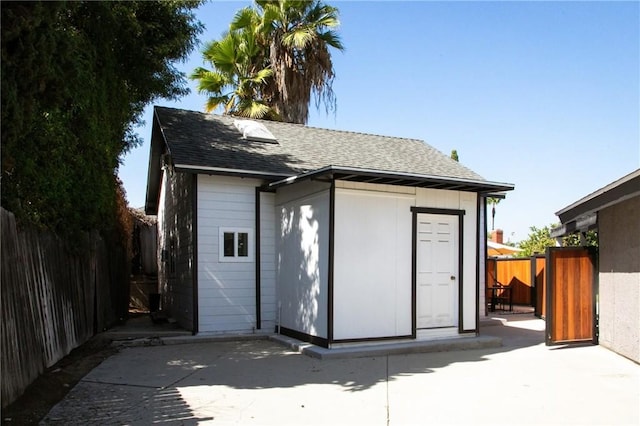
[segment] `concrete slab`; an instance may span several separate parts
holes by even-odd
[[[155,423],[244,425],[355,424],[378,425],[431,424],[599,424],[640,425],[640,366],[602,347],[595,346],[545,347],[544,342],[544,321],[531,317],[508,320],[501,325],[482,328],[481,335],[502,339],[503,346],[444,352],[372,355],[360,358],[318,359],[306,356],[282,344],[266,340],[253,340],[126,348],[100,365],[71,390],[66,399],[52,409],[41,424],[125,424],[142,425]]]
[[[355,358],[371,357],[415,353],[426,353],[465,350],[501,347],[502,341],[499,337],[489,336],[474,336],[428,341],[395,342],[381,343],[375,343],[333,348],[329,349],[314,345],[281,335],[274,335],[269,338],[301,353],[319,359],[332,359]]]

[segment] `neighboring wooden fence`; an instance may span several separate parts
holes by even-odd
[[[488,286],[492,286],[496,281],[502,285],[511,287],[512,297],[512,303],[522,305],[533,305],[532,294],[531,267],[531,258],[525,258],[499,259],[491,258],[487,260],[487,280]]]
[[[29,230],[18,230],[13,214],[0,208],[2,239],[1,279],[2,335],[1,361],[2,383],[1,388],[2,408],[14,401],[38,375],[98,332],[105,329],[127,314],[129,267],[124,249],[107,248],[107,244],[95,233],[83,235],[72,250],[52,234]]]

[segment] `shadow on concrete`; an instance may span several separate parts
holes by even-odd
[[[208,342],[149,347],[135,347],[127,349],[107,360],[84,379],[96,383],[107,383],[134,386],[147,386],[159,388],[170,386],[178,387],[220,385],[243,389],[255,389],[279,387],[293,387],[309,384],[338,384],[351,393],[367,389],[381,382],[394,379],[398,375],[427,374],[453,363],[486,361],[488,355],[516,350],[525,347],[544,344],[544,322],[530,315],[512,316],[507,320],[501,318],[495,319],[500,325],[481,326],[481,333],[502,338],[502,347],[457,351],[375,356],[355,359],[333,359],[321,360],[304,356],[272,341],[260,340]],[[410,362],[389,376],[386,366],[389,357],[404,357],[414,357],[419,362]]]

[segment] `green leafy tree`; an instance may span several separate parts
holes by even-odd
[[[535,227],[530,227],[530,233],[527,238],[519,243],[519,247],[523,250],[517,253],[516,257],[526,257],[538,254],[544,254],[547,247],[556,247],[556,239],[550,236],[550,231],[555,226],[546,226],[540,229]],[[583,245],[579,234],[572,234],[562,238],[561,242],[561,246],[565,247],[572,246],[581,246]],[[586,246],[598,246],[597,231],[588,231],[586,234]]]
[[[85,1],[81,2],[2,2],[1,33],[2,55],[1,71],[2,165],[2,206],[14,212],[21,221],[52,230],[61,234],[91,229],[114,230],[118,206],[118,182],[115,176],[121,155],[141,142],[134,131],[145,105],[159,97],[175,99],[187,93],[184,76],[174,68],[173,62],[185,59],[193,47],[201,27],[190,10],[201,4],[197,1],[129,2]]]
[[[318,108],[323,102],[328,112],[336,109],[336,99],[332,87],[335,74],[331,57],[330,49],[344,50],[343,46],[335,29],[339,26],[338,10],[317,0],[310,1],[278,0],[256,2],[254,7],[241,9],[230,24],[230,31],[220,41],[211,43],[204,52],[204,58],[213,68],[212,72],[200,67],[191,77],[200,80],[199,89],[211,95],[206,107],[223,104],[226,99],[233,100],[225,112],[237,115],[247,115],[251,113],[268,118],[303,124],[308,120],[309,103],[314,95]],[[208,48],[233,37],[239,34],[239,40],[251,40],[262,48],[245,52],[238,63],[243,65],[233,69],[207,52]],[[214,85],[206,80],[216,74],[227,76]],[[248,98],[253,99],[254,105],[249,104]],[[271,74],[266,74],[265,69],[269,69]]]
[[[523,250],[517,253],[517,257],[526,257],[538,254],[543,254],[547,247],[552,247],[556,245],[555,239],[550,237],[550,229],[548,225],[540,229],[532,225],[530,228],[530,232],[526,240],[520,241],[519,248]]]
[[[598,247],[598,234],[596,230],[590,230],[585,233],[584,244],[582,239],[580,233],[576,233],[563,237],[562,242],[563,246],[587,246]]]

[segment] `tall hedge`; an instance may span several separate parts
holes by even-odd
[[[121,156],[140,142],[133,129],[139,122],[144,106],[158,98],[176,99],[187,92],[184,76],[174,68],[175,61],[184,60],[195,45],[197,35],[203,28],[192,13],[201,1],[135,1],[129,2],[84,1],[76,2],[1,2],[1,58],[2,206],[15,213],[21,221],[64,234],[93,229],[109,230],[116,226],[118,185],[116,174]]]

